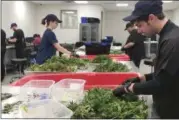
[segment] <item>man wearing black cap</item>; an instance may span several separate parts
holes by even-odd
[[[126,52],[129,56],[130,58],[139,69],[141,59],[143,59],[145,55],[144,48],[144,44],[145,36],[142,35],[137,32],[137,29],[135,25],[133,24],[135,23],[129,23],[127,24],[126,25],[125,31],[126,30],[128,31],[130,35],[127,40],[126,44],[123,46],[122,50],[126,51]]]
[[[179,119],[179,27],[165,17],[162,11],[162,1],[158,0],[154,0],[152,1],[140,1],[135,4],[135,9],[129,17],[124,18],[125,21],[135,21],[138,28],[138,32],[145,34],[147,36],[151,36],[157,34],[160,36],[158,50],[155,64],[155,68],[154,73],[145,75],[134,79],[126,80],[123,85],[113,91],[114,95],[119,96],[129,93],[133,93],[138,95],[140,94],[149,95],[153,95],[153,100],[155,109],[160,118],[171,119]],[[140,83],[142,80],[146,81]]]
[[[12,23],[10,28],[14,31],[12,39],[9,39],[9,42],[14,43],[15,43],[16,57],[19,58],[23,58],[24,56],[25,41],[24,38],[25,40],[24,33],[21,29],[17,29],[17,24],[16,23]],[[23,68],[22,66],[21,71],[23,74]]]

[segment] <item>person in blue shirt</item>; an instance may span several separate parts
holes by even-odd
[[[60,24],[62,21],[58,19],[56,15],[52,14],[48,14],[45,18],[42,19],[42,24],[46,26],[47,29],[45,31],[42,37],[41,43],[39,47],[39,49],[37,53],[36,62],[38,64],[43,64],[46,60],[51,58],[52,56],[56,55],[56,51],[63,52],[61,53],[68,54],[70,57],[72,53],[66,49],[59,45],[58,41],[55,34],[54,34],[53,30],[57,28],[59,22]]]

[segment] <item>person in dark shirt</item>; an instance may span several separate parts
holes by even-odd
[[[1,31],[1,83],[4,79],[5,75],[5,69],[4,60],[6,49],[6,41],[5,43],[6,39],[6,34],[4,30],[2,28]]]
[[[39,34],[34,34],[33,37],[34,38],[33,42],[35,51],[38,51],[39,45],[40,47],[41,39],[41,38]]]
[[[16,23],[12,23],[11,25],[11,29],[14,31],[13,36],[12,38],[8,40],[10,43],[14,43],[15,45],[16,54],[16,58],[24,58],[25,56],[24,57],[25,53],[24,55],[25,44],[25,40],[24,33],[21,28],[20,30],[19,28],[18,30],[17,25]],[[24,71],[23,70],[24,66],[22,64],[21,69],[20,67],[22,74]]]
[[[137,30],[136,26],[132,23],[128,23],[126,26],[125,30],[127,30],[128,31],[130,35],[127,40],[126,44],[122,47],[122,50],[125,50],[127,54],[128,54],[130,58],[138,68],[139,68],[141,60],[144,58],[145,54],[144,44],[145,36],[142,35],[137,32]]]
[[[53,30],[57,28],[59,22],[60,24],[62,21],[58,19],[56,15],[52,14],[49,14],[42,20],[42,24],[47,26],[45,27],[47,28],[44,33],[42,37],[42,38],[39,49],[37,53],[37,55],[36,60],[37,64],[43,64],[46,60],[51,58],[52,56],[56,55],[56,50],[63,53],[68,54],[70,57],[71,53],[71,52],[64,48],[59,44],[55,34],[53,31]]]
[[[131,48],[133,47],[125,48],[124,49],[125,45],[126,45],[131,42],[130,41],[129,37],[131,36],[129,35],[126,42],[125,44],[121,49],[123,52],[124,50],[126,54],[129,55],[130,59],[131,57]],[[127,28],[129,28],[131,25],[131,23],[127,23],[126,26],[125,30],[127,30]],[[130,31],[128,29],[129,34],[130,34]]]
[[[14,31],[12,39],[9,39],[9,42],[14,43],[15,43],[16,55],[17,58],[24,58],[24,54],[25,42],[24,31],[23,33],[22,29],[18,29],[17,26],[17,24],[16,23],[12,23],[11,25],[11,29]]]
[[[129,93],[133,93],[137,95],[141,94],[146,95],[153,95],[153,105],[156,112],[161,119],[179,119],[179,63],[179,27],[171,21],[164,16],[162,9],[162,1],[158,0],[154,1],[140,1],[136,3],[135,8],[131,15],[123,19],[126,21],[135,21],[138,28],[138,32],[146,35],[147,36],[151,36],[157,34],[160,36],[157,54],[155,61],[155,66],[154,73],[143,75],[145,76],[140,76],[136,78],[126,80],[121,86],[113,90],[113,94],[116,96],[120,96]]]

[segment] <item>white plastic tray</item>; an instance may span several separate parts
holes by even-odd
[[[60,81],[55,84],[52,90],[52,99],[53,99],[58,102],[62,102],[68,104],[68,103],[73,101],[74,102],[78,102],[82,100],[84,96],[84,86],[86,81],[85,80],[77,79],[72,79],[68,78],[70,79],[65,79]]]
[[[55,81],[51,80],[32,80],[23,85],[20,89],[20,98],[18,98],[22,101],[26,101],[27,102],[35,100],[45,99],[49,99],[51,96],[51,90]]]
[[[50,100],[44,100],[36,101],[28,103],[25,103],[19,106],[19,111],[21,118],[60,118],[58,119],[65,118],[71,118],[71,117],[73,114],[73,112],[65,106],[63,104],[55,102],[55,101],[48,99]]]

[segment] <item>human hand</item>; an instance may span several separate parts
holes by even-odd
[[[141,81],[140,77],[134,77],[136,78],[131,78],[124,81],[122,84],[123,85],[130,83],[136,83]]]
[[[74,52],[72,52],[70,56],[73,57],[80,58],[80,56]]]
[[[129,84],[123,85],[118,86],[117,88],[113,90],[113,94],[114,96],[119,97],[123,96],[123,95],[128,93],[129,91],[130,93],[129,88],[131,84],[130,82]]]
[[[70,58],[70,55],[68,54],[62,54],[62,57],[69,58]]]

